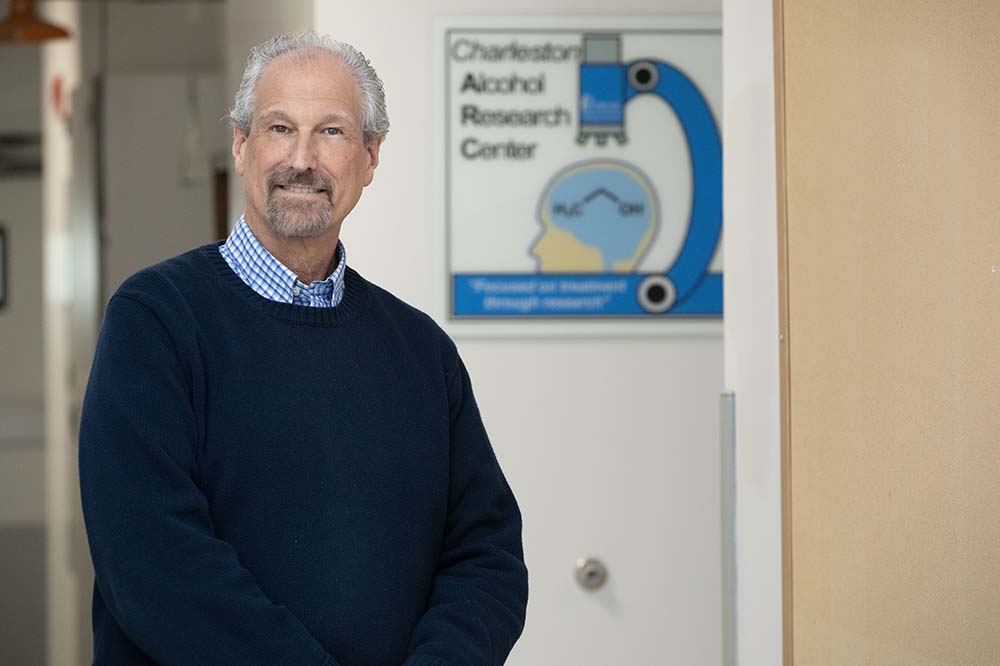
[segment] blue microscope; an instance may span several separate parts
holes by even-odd
[[[580,66],[579,129],[576,142],[584,144],[592,138],[597,146],[606,146],[611,138],[623,145],[629,140],[625,125],[625,106],[639,95],[649,94],[659,97],[673,110],[681,124],[686,138],[693,179],[692,209],[687,233],[679,255],[666,273],[645,276],[638,284],[636,296],[645,312],[684,315],[718,316],[722,314],[722,274],[708,272],[721,235],[722,223],[722,159],[721,138],[713,113],[699,89],[685,74],[670,64],[657,60],[645,59],[623,64],[621,56],[621,36],[617,34],[589,34],[584,36],[582,62]]]

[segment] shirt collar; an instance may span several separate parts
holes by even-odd
[[[324,280],[305,285],[299,281],[295,272],[276,259],[258,240],[242,215],[220,250],[234,270],[247,285],[266,298],[280,302],[327,307],[338,305],[343,295],[346,266],[346,253],[342,242],[338,241],[337,253],[338,262],[332,273]]]

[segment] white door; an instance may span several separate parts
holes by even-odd
[[[523,512],[525,557],[529,572],[529,604],[525,631],[508,662],[514,666],[637,664],[722,664],[718,407],[722,381],[722,338],[548,341],[467,341],[460,344],[489,434]],[[601,559],[610,574],[604,587],[586,591],[574,578],[576,560],[589,557]]]

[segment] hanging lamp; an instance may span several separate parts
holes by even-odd
[[[68,37],[69,33],[65,30],[55,25],[44,22],[37,18],[34,9],[34,0],[11,0],[9,15],[0,22],[0,45],[10,45],[39,43],[47,40]]]

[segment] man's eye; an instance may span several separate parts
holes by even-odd
[[[341,129],[337,127],[329,127],[322,130],[325,134],[333,136],[334,135],[338,135],[342,133]]]
[[[287,133],[291,130],[287,126],[281,125],[272,125],[270,129],[273,132],[281,134]]]

